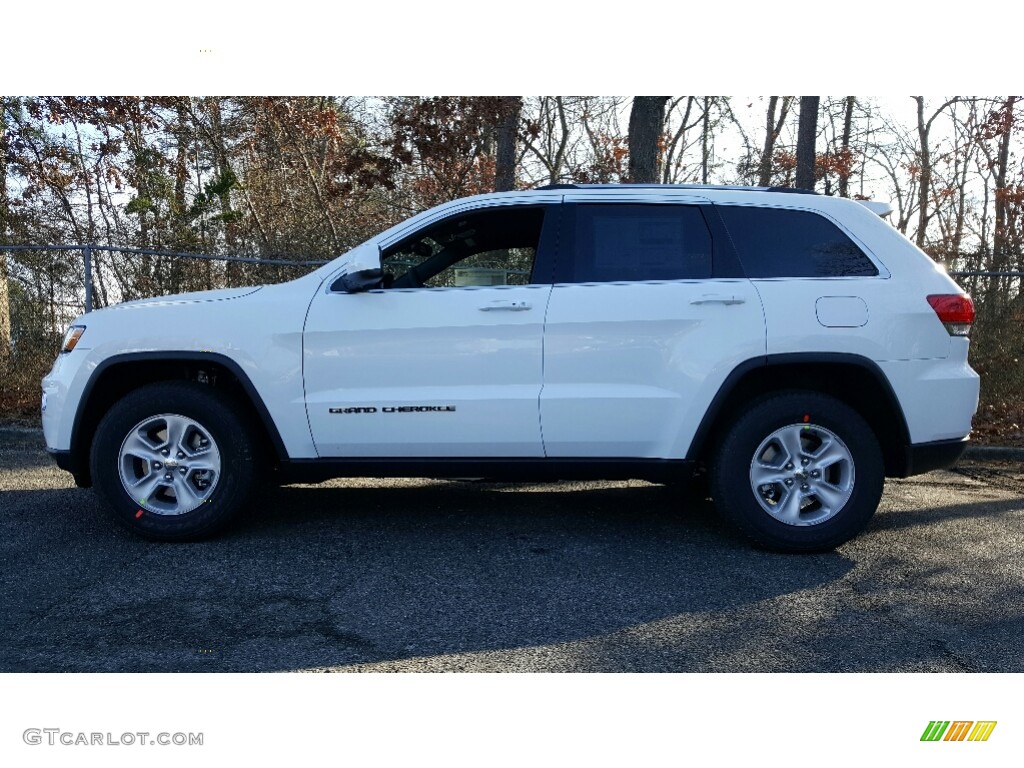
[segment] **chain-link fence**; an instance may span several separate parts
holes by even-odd
[[[34,418],[38,403],[39,381],[56,357],[64,331],[76,316],[95,309],[135,299],[200,290],[280,282],[301,276],[326,261],[198,254],[84,244],[80,245],[54,245],[0,246],[0,371],[4,379],[0,394],[0,418]]]
[[[975,421],[975,438],[984,442],[1024,446],[1024,318],[1024,292],[1022,288],[1023,271],[968,271],[950,273],[973,298],[976,308],[976,320],[971,333],[972,342],[970,354],[971,365],[982,377],[981,403]]]
[[[59,245],[51,246],[0,246],[0,371],[4,374],[0,395],[0,417],[35,419],[39,382],[57,354],[62,335],[73,318],[85,311],[139,298],[208,289],[279,282],[299,277],[325,261],[214,255],[92,245]],[[975,424],[980,438],[997,442],[1024,443],[1024,377],[1021,364],[1024,359],[1024,293],[1021,289],[1024,272],[963,271],[950,273],[975,300],[977,317],[972,336],[971,364],[982,376],[982,406]]]

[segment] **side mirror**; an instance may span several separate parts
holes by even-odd
[[[353,293],[364,292],[372,289],[381,287],[383,278],[383,272],[381,268],[367,270],[351,273],[346,273],[340,276],[334,285],[349,293]]]
[[[350,293],[363,292],[380,286],[383,276],[379,246],[373,243],[363,243],[352,250],[342,258],[344,272],[335,282],[332,286],[332,290],[340,290]]]

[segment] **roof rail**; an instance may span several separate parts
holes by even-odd
[[[782,187],[776,186],[762,187],[731,185],[674,184],[592,184],[558,183],[535,187],[534,190],[569,190],[634,188],[647,189],[676,189],[699,190],[711,189],[735,191],[770,192],[778,192],[817,195],[816,191],[789,187]]]

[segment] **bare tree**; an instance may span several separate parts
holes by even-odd
[[[678,129],[676,129],[668,143],[666,150],[666,154],[662,169],[662,183],[672,183],[678,180],[678,176],[684,155],[688,146],[686,138],[687,132],[698,124],[700,119],[689,122],[695,101],[695,96],[688,96],[677,99],[668,106],[666,113],[670,119],[673,112],[680,103],[685,99],[685,107],[682,113]]]
[[[1008,236],[1010,232],[1008,226],[1011,209],[1008,203],[1008,171],[1014,123],[1014,109],[1019,97],[1011,96],[1000,99],[989,111],[978,132],[978,142],[981,153],[978,164],[980,173],[985,180],[985,201],[981,224],[981,243],[986,256],[986,268],[996,271],[1009,270],[1013,265],[1013,255]],[[1004,306],[1012,289],[1010,281],[995,278],[989,280],[983,290],[984,296],[981,304],[993,313]],[[994,222],[989,225],[988,212],[990,200],[994,211]],[[989,144],[995,142],[994,148]]]
[[[963,246],[969,206],[968,191],[972,167],[978,154],[978,98],[966,97],[950,108],[951,126],[951,145],[948,151],[942,152],[934,163],[932,185],[940,191],[935,195],[934,218],[938,225],[941,241],[935,248],[936,256],[960,269],[975,270],[981,269],[980,260],[982,249],[974,249],[970,263],[963,258]],[[972,278],[971,282],[976,283],[977,278]]]
[[[932,215],[931,198],[932,165],[930,139],[930,131],[935,120],[951,105],[956,103],[959,97],[954,97],[946,101],[926,119],[925,114],[925,102],[923,96],[913,96],[917,106],[917,128],[919,147],[918,199],[920,204],[918,211],[918,226],[915,240],[918,247],[924,247],[926,240],[928,226]]]
[[[665,113],[665,107],[670,97],[652,96],[636,96],[633,100],[629,123],[629,180],[633,183],[657,183],[657,172],[659,149],[658,142],[661,135]]]
[[[554,97],[542,97],[539,101],[536,119],[528,120],[529,125],[525,148],[545,167],[547,184],[558,184],[562,179],[571,137],[566,97],[556,96]]]
[[[759,174],[758,185],[763,186],[770,186],[772,175],[772,162],[775,145],[789,112],[792,102],[792,97],[786,96],[782,98],[781,107],[776,118],[776,110],[779,106],[779,96],[771,96],[766,115],[765,139],[759,167]]]
[[[799,188],[813,190],[815,183],[815,150],[817,131],[818,110],[820,97],[814,96],[801,96],[797,148],[797,162],[795,186]]]
[[[850,146],[852,131],[854,106],[856,105],[856,97],[852,96],[847,96],[845,105],[843,131],[841,141],[841,148],[844,158],[848,158],[852,157]],[[849,173],[845,173],[839,175],[839,184],[838,189],[840,197],[849,197]]]

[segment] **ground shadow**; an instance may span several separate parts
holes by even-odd
[[[1012,669],[1017,657],[1008,650],[1021,624],[1019,579],[1007,589],[974,592],[973,607],[956,594],[949,607],[930,609],[947,623],[924,633],[914,607],[971,571],[911,572],[921,564],[906,552],[931,525],[977,525],[1021,508],[1018,500],[993,500],[881,513],[865,534],[835,554],[784,556],[754,549],[718,521],[711,504],[644,483],[516,486],[434,481],[369,481],[345,486],[289,487],[266,492],[233,529],[213,541],[183,545],[149,544],[112,526],[89,490],[10,491],[0,495],[0,584],[8,602],[0,618],[0,671],[263,671],[337,667],[474,655],[495,656],[494,669],[503,669],[508,654],[572,644],[572,651],[550,667],[582,671],[864,671]],[[993,623],[991,664],[966,662],[956,643],[985,642],[984,622]],[[902,577],[924,593],[892,591]],[[992,620],[992,600],[1004,600],[1001,617]],[[425,668],[460,668],[442,661]]]
[[[657,486],[564,489],[558,485],[508,493],[503,486],[438,482],[415,486],[380,488],[284,488],[269,494],[247,520],[217,540],[189,545],[148,544],[108,526],[90,492],[80,490],[11,492],[3,496],[13,513],[5,520],[6,589],[12,598],[0,664],[5,671],[286,670],[561,643],[602,634],[688,612],[721,611],[840,579],[852,564],[839,554],[795,558],[753,550],[721,526],[705,505],[683,510],[678,497]]]

